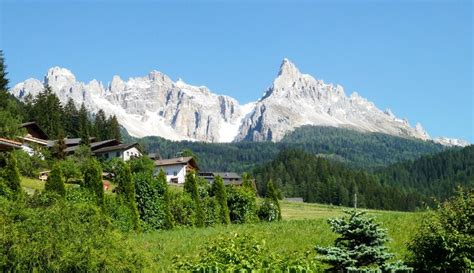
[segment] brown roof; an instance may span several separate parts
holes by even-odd
[[[121,144],[112,146],[104,147],[94,151],[95,154],[103,153],[113,151],[126,150],[132,147],[135,147],[140,150],[138,143],[132,143],[130,144]]]
[[[176,158],[157,160],[155,162],[155,166],[159,166],[178,165],[185,165],[189,164],[194,167],[194,168],[199,169],[196,162],[193,158],[194,157],[178,157],[180,158]]]
[[[22,144],[19,142],[8,139],[2,138],[0,138],[0,151],[7,151],[15,149],[20,149]]]
[[[36,138],[44,140],[48,140],[48,136],[41,128],[36,122],[27,122],[20,125],[21,128],[25,128],[29,135]]]

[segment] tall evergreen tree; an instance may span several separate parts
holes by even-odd
[[[200,198],[197,185],[196,174],[195,172],[189,172],[186,176],[185,182],[184,185],[184,191],[188,193],[191,197],[195,203],[196,211],[196,225],[199,227],[203,227],[205,218],[204,212],[202,207]]]
[[[82,103],[78,113],[78,135],[81,139],[81,143],[84,145],[89,145],[90,143],[90,127],[91,129],[90,122],[88,112],[84,104],[85,103]]]
[[[34,117],[40,127],[47,133],[49,137],[54,139],[59,137],[60,132],[64,132],[62,119],[63,115],[63,110],[59,99],[53,92],[50,86],[46,84],[44,88],[43,92],[39,93],[35,99],[34,103],[33,110]]]
[[[4,51],[0,50],[0,109],[5,108],[6,108],[7,102],[9,97],[8,90],[9,79],[7,78],[6,65],[4,59],[3,52]]]
[[[116,177],[115,179],[118,185],[117,190],[130,209],[132,213],[132,220],[134,224],[134,230],[140,230],[139,214],[136,202],[136,198],[135,189],[132,178],[130,167],[122,161],[118,161],[116,173]]]
[[[219,204],[220,208],[220,213],[221,223],[226,224],[226,225],[230,224],[230,219],[229,210],[227,202],[227,197],[223,181],[221,177],[217,176],[214,181],[212,185],[212,192],[213,194],[216,198]]]
[[[21,131],[19,127],[21,120],[22,113],[21,113],[17,102],[13,99],[11,97],[8,91],[9,80],[7,77],[6,66],[4,62],[3,52],[0,49],[0,137],[13,138],[17,137],[21,135]]]
[[[277,207],[278,209],[278,220],[280,220],[282,219],[281,212],[281,208],[278,199],[278,195],[274,187],[272,180],[270,179],[267,184],[267,197],[271,199]]]
[[[79,122],[78,118],[79,114],[74,102],[73,98],[69,98],[69,99],[65,106],[64,107],[64,117],[63,122],[65,131],[67,136],[71,138],[79,136],[78,135]]]
[[[104,188],[102,180],[102,169],[98,161],[94,157],[88,162],[83,174],[84,176],[84,187],[91,190],[96,196],[98,204],[101,207],[104,203]]]
[[[95,135],[98,139],[99,140],[104,140],[108,139],[108,133],[106,129],[105,129],[107,126],[107,119],[103,110],[101,109],[100,109],[95,116],[94,126],[95,130]]]
[[[108,137],[106,138],[112,139],[116,139],[120,141],[121,141],[120,125],[116,116],[114,115],[110,117],[109,117],[107,121],[108,127],[107,125],[108,131]]]
[[[65,150],[67,147],[67,146],[64,139],[64,134],[62,133],[60,133],[58,137],[58,139],[53,148],[54,156],[59,159],[62,160],[64,160],[66,156],[66,154]]]
[[[157,182],[158,194],[162,194],[163,196],[165,207],[164,206],[165,214],[165,228],[168,229],[172,229],[174,226],[174,222],[173,217],[171,213],[170,195],[170,191],[168,185],[165,172],[161,169],[157,177]]]
[[[62,176],[62,171],[60,166],[57,162],[53,167],[51,171],[45,184],[45,190],[48,191],[55,192],[63,196],[66,194],[63,175]]]

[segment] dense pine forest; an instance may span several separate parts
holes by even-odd
[[[281,151],[289,149],[300,149],[312,154],[317,154],[332,160],[343,162],[351,166],[366,169],[373,169],[406,160],[413,160],[418,158],[422,155],[436,153],[446,149],[441,145],[420,140],[397,137],[379,133],[363,133],[348,129],[341,128],[310,126],[304,126],[290,133],[280,142],[247,142],[225,143],[212,143],[181,141],[172,141],[157,137],[148,137],[137,140],[129,136],[123,131],[124,139],[136,140],[149,152],[159,152],[163,158],[172,157],[184,149],[191,149],[200,159],[200,167],[204,170],[210,170],[248,172],[263,163],[271,161]]]

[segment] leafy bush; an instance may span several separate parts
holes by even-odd
[[[318,272],[322,271],[321,265],[307,257],[282,257],[277,254],[271,253],[266,246],[265,241],[260,241],[250,235],[246,235],[233,234],[231,235],[221,235],[209,242],[205,248],[194,258],[186,257],[181,258],[179,255],[176,259],[176,269],[181,270],[195,272],[254,272],[254,270],[269,272]]]
[[[221,219],[220,215],[221,209],[219,203],[215,197],[212,197],[208,196],[201,200],[201,201],[204,211],[204,217],[205,215],[204,222],[205,226],[212,226],[221,223]]]
[[[139,271],[143,269],[146,264],[146,260],[142,254],[133,249],[122,235],[114,230],[110,222],[97,206],[90,204],[72,204],[67,202],[62,198],[57,198],[49,205],[33,207],[29,205],[37,202],[20,203],[8,201],[0,197],[0,225],[3,229],[0,233],[0,271],[7,272],[13,271],[20,272],[76,272]],[[50,193],[46,199],[54,200]]]
[[[134,230],[135,224],[134,218],[135,216],[130,207],[120,196],[104,195],[104,212],[112,219],[112,223],[113,227],[123,232],[128,232]]]
[[[1,173],[0,174],[3,178],[10,191],[12,196],[16,197],[22,193],[22,190],[20,182],[20,175],[19,170],[17,164],[17,160],[14,154],[10,153],[7,158],[5,168],[1,169],[0,168]]]
[[[251,223],[257,221],[257,211],[256,198],[254,192],[242,187],[237,188],[233,186],[229,186],[226,188],[227,194],[227,202],[229,210],[230,218],[232,223]]]
[[[205,217],[203,209],[201,203],[200,198],[201,200],[201,196],[198,189],[198,184],[195,172],[191,172],[186,175],[184,186],[184,191],[187,193],[191,196],[195,203],[195,209],[196,217],[195,221],[196,226],[201,227],[205,226],[204,225]],[[205,191],[205,194],[207,194],[207,191]]]
[[[192,197],[188,193],[182,192],[170,192],[170,210],[176,224],[183,226],[194,226],[196,220],[195,203]]]
[[[102,178],[102,170],[100,165],[96,159],[90,159],[86,164],[84,168],[84,173],[83,186],[88,189],[96,195],[98,205],[102,206],[104,202],[104,188]]]
[[[419,272],[465,272],[474,271],[474,230],[473,226],[474,220],[474,190],[458,190],[457,195],[440,206],[436,211],[432,212],[425,216],[419,229],[407,248],[412,252],[411,263]]]
[[[219,205],[220,223],[227,224],[225,225],[230,224],[230,219],[228,206],[227,201],[227,196],[222,178],[219,176],[217,176],[214,181],[211,188],[212,195],[215,196],[217,201]]]
[[[115,181],[117,184],[116,190],[119,196],[126,205],[128,205],[130,210],[132,214],[132,220],[134,225],[134,229],[137,230],[140,228],[139,214],[136,202],[136,196],[134,183],[133,183],[131,171],[129,166],[123,162],[119,161],[117,164],[115,174]]]
[[[278,220],[279,212],[278,206],[273,203],[275,202],[271,199],[267,198],[262,201],[258,208],[258,216],[260,220],[270,222]]]
[[[60,160],[60,164],[63,175],[65,179],[65,183],[69,183],[71,179],[75,179],[77,180],[81,178],[81,172],[78,165],[74,160],[72,157],[68,157],[64,160]]]
[[[15,150],[14,153],[17,160],[19,170],[22,175],[32,178],[37,178],[39,174],[39,170],[48,168],[46,161],[41,158],[41,154],[38,152],[36,152],[31,156],[23,150]]]

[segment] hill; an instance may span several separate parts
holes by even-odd
[[[399,137],[378,133],[364,133],[348,129],[328,127],[304,126],[285,136],[281,142],[248,142],[214,143],[183,141],[172,141],[157,137],[148,137],[137,139],[131,137],[122,129],[124,139],[130,141],[138,141],[147,152],[158,152],[164,158],[175,157],[177,153],[185,149],[191,149],[199,158],[199,164],[202,170],[232,171],[239,172],[249,172],[255,167],[270,161],[281,151],[288,149],[300,149],[313,154],[318,154],[357,167],[361,167],[369,169],[386,166],[401,161],[415,159],[423,155],[436,153],[445,150],[445,146],[431,142]]]

